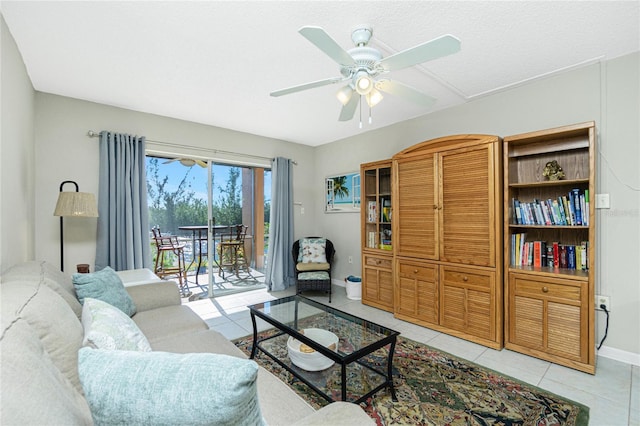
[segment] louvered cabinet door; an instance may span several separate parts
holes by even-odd
[[[393,293],[392,256],[379,256],[365,254],[363,257],[363,263],[364,279],[362,283],[362,303],[388,311],[393,313]]]
[[[574,361],[581,364],[588,362],[588,329],[586,320],[591,306],[585,281],[540,277],[534,275],[513,273],[509,278],[509,316],[510,322],[507,347],[535,356],[542,356],[553,361],[564,360],[569,362]]]
[[[439,249],[441,261],[471,265],[486,266],[495,266],[495,239],[497,230],[494,223],[495,207],[494,174],[493,144],[485,144],[480,146],[447,151],[440,154],[440,227]]]
[[[438,207],[436,154],[418,159],[401,160],[396,163],[397,183],[397,202],[394,211],[394,221],[397,220],[397,226],[394,237],[397,248],[396,255],[405,257],[438,260],[438,224],[437,217]]]
[[[394,299],[395,304],[394,313],[397,318],[424,325],[437,325],[439,316],[438,268],[436,264],[425,262],[418,262],[408,259],[396,258],[396,281]]]

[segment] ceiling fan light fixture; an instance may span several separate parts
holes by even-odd
[[[355,79],[355,88],[357,92],[361,95],[367,95],[373,88],[373,80],[369,74],[365,71],[361,71],[356,74]]]
[[[354,91],[352,86],[350,84],[343,87],[338,91],[336,95],[338,100],[343,104],[341,105],[347,105],[347,104],[350,100],[352,96]]]
[[[369,106],[371,108],[375,106],[384,98],[381,92],[374,88],[366,95],[366,99]]]

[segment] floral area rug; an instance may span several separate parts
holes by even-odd
[[[388,389],[383,389],[360,405],[378,425],[535,425],[588,425],[589,411],[587,407],[459,358],[403,337],[399,336],[396,344],[393,365],[394,384],[398,401],[394,403]],[[259,350],[255,360],[287,384],[316,409],[328,404],[327,401]],[[315,373],[318,379],[339,387],[340,379],[339,368],[331,368],[323,372]],[[366,361],[381,368],[386,369],[387,348],[383,348],[366,357]],[[252,335],[233,342],[246,353],[250,354],[253,342]],[[275,334],[276,330],[272,329],[259,333],[259,339]],[[280,344],[281,350],[277,357],[287,357],[285,344]]]

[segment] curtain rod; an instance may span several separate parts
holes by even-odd
[[[205,148],[187,145],[161,141],[146,138],[146,141],[163,146],[179,148],[187,148],[215,154],[222,154],[245,157],[254,158],[258,159],[273,160],[273,157],[267,157],[249,154],[239,153],[230,151],[215,149]],[[90,137],[99,137],[99,133],[92,130],[89,130],[86,134]],[[292,160],[293,165],[297,165],[297,161]]]

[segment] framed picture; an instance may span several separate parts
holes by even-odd
[[[351,172],[342,174],[330,176],[325,179],[325,213],[360,212],[361,196],[360,172]]]

